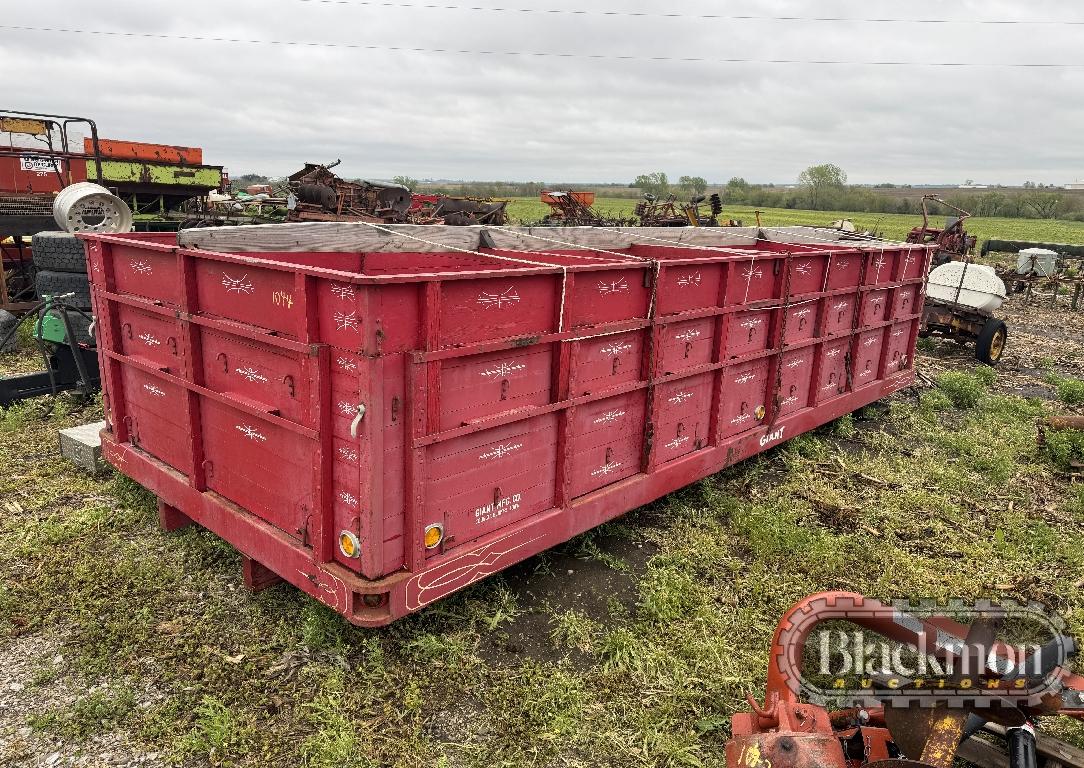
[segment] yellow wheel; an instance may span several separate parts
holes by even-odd
[[[978,337],[976,355],[981,362],[994,367],[1002,360],[1007,344],[1008,334],[1007,325],[1000,320],[990,319],[984,326]]]

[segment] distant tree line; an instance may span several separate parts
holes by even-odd
[[[884,184],[873,187],[848,185],[846,173],[833,164],[810,167],[800,175],[798,186],[789,188],[770,185],[753,185],[738,177],[731,179],[723,189],[724,200],[727,204],[757,207],[879,213],[921,214],[921,191]],[[944,200],[977,216],[1040,219],[1084,220],[1084,197],[1051,187],[1043,187],[1030,182],[1021,190],[997,189],[981,192],[944,194]],[[900,190],[897,195],[891,190]]]
[[[579,190],[596,192],[600,197],[638,199],[647,193],[663,199],[672,194],[682,199],[704,194],[719,193],[727,205],[749,207],[916,215],[921,213],[921,190],[886,183],[873,186],[848,185],[848,174],[836,164],[822,164],[809,167],[799,175],[796,185],[753,184],[737,176],[723,186],[710,184],[701,176],[680,176],[675,183],[662,171],[641,174],[630,184],[601,184],[491,181],[487,182],[454,182],[423,180],[398,175],[393,181],[421,193],[488,198],[536,198],[545,190]],[[1027,182],[1022,189],[995,188],[984,191],[955,192],[944,196],[947,201],[977,216],[1040,219],[1084,220],[1084,196],[1053,187]],[[268,178],[257,173],[233,177],[233,188],[240,189],[252,184],[267,183]]]

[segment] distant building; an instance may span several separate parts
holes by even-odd
[[[1084,180],[1079,180],[1065,185],[1065,190],[1084,190]]]
[[[985,190],[990,188],[989,185],[983,185],[971,183],[963,184],[958,187],[959,189],[978,190]]]

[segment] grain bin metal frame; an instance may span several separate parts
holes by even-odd
[[[332,248],[312,236],[300,250],[225,253],[139,236],[87,236],[108,422],[102,452],[109,462],[159,496],[165,528],[198,523],[230,542],[243,556],[249,585],[260,588],[282,577],[359,625],[381,626],[641,505],[910,385],[931,248],[901,244],[789,243],[765,239],[757,230],[700,231],[698,245],[679,245],[670,231],[539,230],[548,237],[505,228],[426,228],[380,235],[382,245]],[[797,230],[776,236],[801,241],[825,235]],[[257,238],[248,232],[213,232],[211,238]],[[365,225],[280,225],[312,228]]]

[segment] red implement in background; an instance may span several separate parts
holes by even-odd
[[[256,236],[293,242],[282,228],[251,227],[242,233],[211,231],[210,238],[239,238],[238,253],[215,252],[210,240],[195,251],[139,235],[87,237],[109,427],[102,435],[106,460],[160,496],[168,526],[194,521],[217,533],[244,554],[361,625],[384,625],[584,531],[910,385],[930,247],[895,244],[795,244],[765,240],[756,232],[702,235],[698,245],[681,245],[655,235],[673,230],[625,230],[626,247],[613,248],[614,232],[577,230],[578,243],[501,227],[355,228],[379,238],[381,252],[324,247],[276,252],[241,245]]]
[[[411,198],[411,203],[410,212],[416,212],[427,208],[434,209],[443,199],[443,195],[412,193]]]

